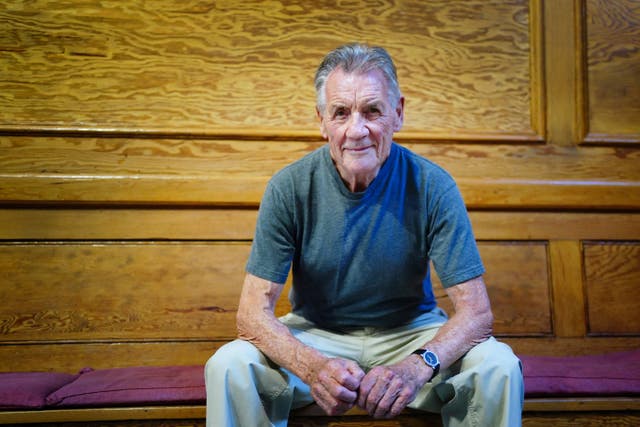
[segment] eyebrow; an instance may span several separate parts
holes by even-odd
[[[383,109],[384,103],[381,99],[377,98],[372,98],[369,100],[365,100],[359,104],[358,109],[369,109],[375,107],[381,110]],[[352,109],[351,103],[346,103],[341,101],[337,101],[334,103],[329,103],[328,106],[330,112],[333,112],[339,109],[343,108],[347,108]]]
[[[365,102],[362,106],[366,108],[377,107],[378,109],[382,109],[382,106],[385,104],[380,100],[374,100],[370,102]]]

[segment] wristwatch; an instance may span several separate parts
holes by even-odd
[[[433,352],[429,350],[422,349],[418,349],[411,354],[416,354],[421,356],[426,365],[432,368],[433,372],[432,377],[428,380],[429,382],[439,373],[440,367],[440,361],[437,355]]]

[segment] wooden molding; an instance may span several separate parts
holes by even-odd
[[[547,124],[546,108],[547,104],[546,91],[547,84],[545,74],[544,15],[543,0],[530,0],[529,13],[530,11],[530,25],[531,61],[530,68],[531,80],[530,84],[531,96],[531,125],[533,133],[538,137],[541,142],[546,140],[547,136],[546,122]]]
[[[549,255],[551,272],[553,317],[555,337],[583,337],[586,333],[586,298],[584,294],[582,279],[582,255],[579,241],[549,241]]]
[[[575,0],[576,50],[576,117],[577,143],[587,145],[640,145],[640,105],[637,100],[640,93],[637,76],[640,71],[640,61],[635,53],[640,47],[638,43],[638,25],[640,21],[640,10],[630,0],[602,1]]]

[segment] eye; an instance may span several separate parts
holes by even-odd
[[[336,108],[333,114],[333,117],[336,119],[340,119],[344,118],[348,116],[348,112],[346,108],[342,107],[338,107],[340,108]]]
[[[366,113],[369,118],[374,118],[378,117],[382,114],[381,109],[377,106],[374,105],[367,108]]]

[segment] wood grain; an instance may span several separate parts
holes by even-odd
[[[259,202],[266,182],[278,170],[323,144],[319,141],[289,141],[113,138],[78,138],[18,136],[0,136],[0,201],[41,203],[182,204],[256,206]],[[640,203],[640,152],[634,149],[598,147],[576,148],[499,144],[475,145],[440,144],[408,143],[404,145],[445,168],[457,179],[470,208],[505,208],[639,209]]]
[[[201,364],[220,346],[235,336],[235,309],[258,206],[266,182],[278,170],[322,144],[314,113],[313,72],[326,51],[346,41],[357,40],[386,45],[395,59],[406,100],[405,127],[396,140],[447,169],[460,184],[487,267],[486,279],[496,315],[496,333],[520,354],[563,355],[594,354],[640,347],[637,289],[640,253],[640,161],[638,119],[638,7],[633,0],[514,0],[342,2],[338,8],[326,1],[240,2],[160,1],[72,2],[8,0],[0,7],[0,302],[0,370],[61,370],[72,373],[87,365],[97,368],[146,365]],[[628,424],[637,420],[624,414],[575,414],[572,420],[553,412],[525,418],[525,425],[596,425],[601,422]],[[310,425],[350,425],[315,418]],[[160,425],[155,421],[129,421],[130,425]],[[355,419],[351,425],[370,425],[370,419]],[[289,309],[283,297],[277,312]]]
[[[587,142],[618,142],[640,143],[640,83],[638,79],[640,72],[640,5],[632,0],[617,0],[612,2],[603,0],[586,0],[586,21],[588,88],[589,133]]]
[[[519,134],[535,137],[531,122],[531,55],[529,0],[489,1],[382,1],[375,4],[348,1],[335,8],[333,3],[292,0],[277,3],[256,1],[203,3],[195,0],[165,0],[148,3],[132,1],[74,4],[43,0],[25,3],[19,0],[8,0],[0,15],[3,27],[0,49],[3,59],[3,73],[0,82],[0,127],[7,129],[93,130],[106,131],[213,133],[251,129],[275,129],[279,133],[316,130],[312,76],[326,51],[351,40],[385,45],[397,62],[400,82],[407,97],[406,131],[454,132],[460,130],[488,134]]]
[[[585,279],[588,310],[588,329],[590,334],[623,335],[638,335],[640,331],[640,313],[637,309],[640,305],[640,244],[636,242],[591,242],[584,245],[584,257]]]
[[[204,365],[208,359],[226,340],[222,341],[204,340],[200,341],[192,340],[182,340],[178,338],[172,341],[151,341],[133,342],[121,341],[115,342],[83,341],[77,342],[33,341],[22,343],[0,345],[0,372],[37,371],[55,371],[75,374],[85,367],[91,367],[95,369],[102,369],[120,367],[153,366]]]
[[[583,89],[584,79],[581,72],[582,46],[581,42],[582,16],[578,7],[580,0],[566,0],[564,1],[544,2],[544,51],[540,54],[544,55],[545,78],[544,85],[546,93],[546,142],[555,146],[574,146],[577,142],[582,140],[584,131],[581,127],[583,119],[583,107],[584,99],[580,96]]]
[[[146,406],[130,408],[103,408],[32,411],[25,410],[3,411],[0,422],[15,423],[39,423],[46,422],[53,427],[78,425],[94,427],[120,426],[125,427],[189,427],[204,426],[205,405],[184,405],[182,406]],[[617,397],[608,399],[596,398],[557,398],[551,399],[529,398],[524,401],[523,426],[548,426],[551,421],[556,425],[579,426],[624,425],[636,426],[638,417],[628,410],[638,410],[638,399]],[[301,427],[378,426],[386,424],[368,419],[362,421],[361,411],[353,409],[347,413],[346,417],[319,417],[316,406],[312,406],[314,415],[304,415],[312,412],[308,407],[294,412],[290,418],[290,424]],[[410,423],[401,425],[432,427],[442,425],[438,414],[422,413],[407,411],[396,421]]]
[[[402,414],[390,420],[376,420],[365,413],[360,415],[356,414],[345,417],[333,417],[296,415],[287,425],[294,427],[442,427],[442,422],[439,414],[426,413],[418,415]]]
[[[96,243],[90,244],[70,244],[13,244],[0,246],[0,266],[3,272],[3,285],[0,289],[0,297],[12,303],[0,309],[0,340],[14,342],[33,340],[116,340],[229,339],[235,337],[235,313],[249,245],[180,243],[166,244]],[[488,270],[486,278],[496,317],[495,328],[498,335],[543,335],[551,332],[545,245],[483,243],[480,248]],[[443,300],[443,306],[450,310],[450,304]]]
[[[541,336],[551,334],[551,304],[549,291],[548,266],[546,246],[540,243],[508,242],[479,242],[479,249],[487,271],[484,276],[494,315],[494,334],[501,336]],[[453,307],[433,270],[434,290],[438,299],[438,304],[449,313],[453,313]]]
[[[21,208],[2,207],[0,214],[0,240],[14,241],[35,240],[82,240],[86,241],[105,240],[167,240],[248,241],[253,239],[257,212],[256,208],[240,209],[210,208],[197,209],[164,207],[68,208],[64,209],[55,207]],[[493,211],[475,210],[468,213],[478,240],[522,241],[573,240],[640,240],[640,213],[601,213],[520,211]]]
[[[551,266],[552,282],[553,327],[555,336],[562,337],[582,337],[586,335],[586,300],[584,294],[584,286],[582,278],[582,257],[580,241],[574,240],[554,240],[549,243],[549,255]]]
[[[143,366],[192,365],[203,364],[226,340],[176,340],[133,342],[125,341],[111,342],[89,341],[69,342],[33,341],[12,344],[4,343],[0,346],[0,372],[41,370],[74,373],[87,366],[97,369],[116,367]],[[636,349],[640,344],[640,338],[631,336],[621,337],[559,338],[547,337],[514,337],[508,336],[499,338],[510,345],[517,354],[533,354],[550,356],[595,354]]]
[[[603,354],[611,352],[617,352],[628,351],[636,349],[640,346],[640,337],[634,336],[617,337],[613,336],[583,337],[568,338],[566,337],[512,337],[506,336],[499,339],[510,345],[516,354],[529,355],[554,356],[576,356],[594,354]]]
[[[35,340],[107,340],[111,341],[128,340],[225,339],[235,338],[235,314],[249,248],[248,244],[182,243],[105,243],[79,244],[0,244],[0,267],[1,275],[0,300],[7,302],[0,307],[0,340],[12,342]]]
[[[147,208],[83,209],[79,208],[59,209],[0,208],[0,240],[17,241],[31,240],[46,241],[82,240],[87,241],[105,240],[116,241],[130,240],[213,241],[248,241],[253,239],[258,209],[199,209]],[[627,217],[623,216],[622,221]]]
[[[476,238],[482,240],[539,240],[594,240],[603,239],[632,240],[640,240],[640,214],[632,213],[610,213],[550,212],[528,211],[519,212],[515,211],[506,212],[496,211],[470,211],[469,214]]]
[[[593,413],[586,412],[580,413],[572,413],[569,417],[564,413],[560,411],[554,413],[533,413],[523,416],[523,426],[528,427],[546,427],[550,426],[561,427],[599,427],[605,425],[615,425],[625,427],[637,426],[640,422],[640,417],[634,413],[619,411],[615,411],[600,413],[597,412]]]

